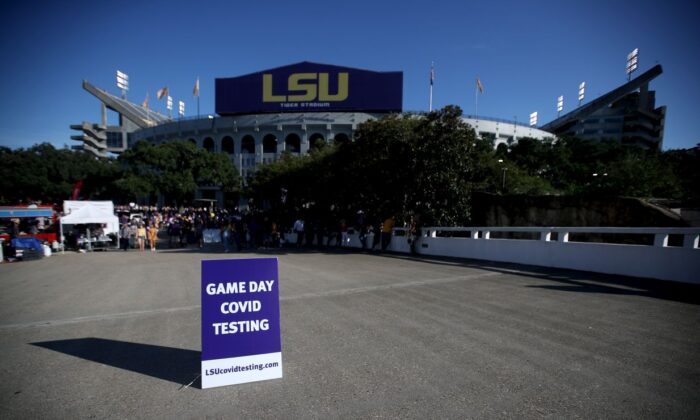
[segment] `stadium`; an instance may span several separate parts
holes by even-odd
[[[83,81],[83,88],[101,101],[101,123],[84,122],[70,127],[82,133],[71,138],[83,143],[73,148],[86,150],[100,157],[122,152],[140,140],[156,144],[179,140],[188,140],[209,151],[227,153],[244,178],[250,176],[257,166],[279,159],[282,153],[305,154],[319,141],[350,141],[359,124],[393,113],[403,113],[403,72],[381,72],[310,62],[301,62],[250,74],[215,80],[215,114],[184,118],[184,109],[180,109],[178,119],[147,108],[147,104],[139,105]],[[661,65],[656,66],[621,86],[539,128],[516,122],[480,116],[463,116],[464,121],[475,129],[479,137],[492,139],[495,144],[517,142],[519,138],[527,137],[541,140],[569,135],[585,138],[615,138],[625,143],[659,150],[662,146],[665,107],[655,107],[655,92],[649,90],[649,82],[662,73]],[[221,200],[221,192],[214,188],[198,190],[196,198]],[[118,113],[119,126],[107,126],[107,110]]]

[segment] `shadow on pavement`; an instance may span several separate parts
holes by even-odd
[[[525,287],[556,291],[622,295],[639,296],[700,305],[700,285],[680,283],[671,281],[638,278],[562,269],[486,261],[429,256],[383,253],[383,257],[417,261],[424,263],[467,267],[537,279],[551,282],[553,284],[534,284]]]
[[[145,344],[125,342],[99,338],[83,338],[31,343],[33,345],[99,363],[173,382],[186,386],[200,375],[200,351],[191,350]],[[201,389],[201,380],[197,379],[191,386]]]
[[[669,281],[634,279],[619,277],[612,281],[608,281],[597,279],[590,281],[583,281],[574,278],[568,279],[564,278],[548,279],[561,284],[554,285],[531,285],[527,287],[556,291],[586,293],[641,296],[645,297],[668,300],[685,303],[699,305],[700,303],[700,288],[695,285],[688,285]],[[599,284],[604,281],[608,284]]]

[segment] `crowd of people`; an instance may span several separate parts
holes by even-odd
[[[391,216],[381,221],[375,218],[371,219],[361,210],[357,211],[355,220],[349,223],[344,218],[335,222],[319,217],[312,217],[310,213],[300,213],[294,222],[287,224],[262,211],[241,211],[237,208],[232,209],[205,207],[161,207],[128,205],[114,207],[120,217],[120,248],[126,250],[133,248],[155,251],[165,243],[169,249],[192,246],[203,247],[205,242],[221,243],[225,252],[240,251],[245,249],[278,248],[287,243],[298,247],[342,247],[348,245],[348,233],[357,232],[363,249],[381,251],[387,250],[392,238],[392,231],[396,224],[395,216]],[[407,240],[415,253],[415,243],[419,235],[418,218],[411,217],[404,225],[408,228]],[[294,235],[293,244],[288,243],[292,240],[290,233]]]
[[[116,206],[116,210],[120,215],[120,247],[125,250],[135,246],[144,251],[147,245],[153,252],[157,249],[159,241],[166,243],[168,248],[175,248],[192,246],[203,247],[205,242],[222,242],[225,251],[279,247],[284,241],[284,234],[278,223],[261,212],[241,212],[237,209],[232,210],[206,207],[162,207]]]

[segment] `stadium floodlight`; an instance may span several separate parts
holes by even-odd
[[[536,112],[534,112],[530,114],[530,126],[532,127],[537,125],[538,113]]]
[[[122,90],[122,96],[125,97],[126,93],[129,89],[129,79],[128,75],[118,70],[116,72],[116,76],[117,84],[118,88]]]
[[[168,111],[168,116],[171,117],[172,115],[173,104],[173,100],[171,96],[169,94],[166,99],[166,108]]]
[[[579,106],[580,106],[582,101],[583,101],[585,94],[585,82],[581,82],[579,86],[578,98],[579,102]]]
[[[557,102],[557,109],[558,115],[562,112],[563,108],[564,97],[563,96],[559,96]]]
[[[628,78],[628,82],[631,78],[631,74],[637,69],[638,65],[638,59],[639,49],[635,48],[633,51],[628,54],[627,59],[626,71]]]
[[[179,101],[179,116],[182,117],[185,115],[185,104],[183,101]]]

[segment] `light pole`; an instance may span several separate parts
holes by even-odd
[[[502,171],[502,192],[505,192],[506,170],[507,171],[508,168],[504,165],[503,164]],[[503,159],[499,159],[498,162],[502,164],[504,163]]]
[[[169,94],[166,99],[166,108],[168,111],[168,115],[171,119],[172,118],[173,100],[173,99]]]
[[[636,47],[633,51],[628,54],[627,59],[626,71],[627,75],[628,81],[631,80],[631,74],[637,69],[638,65],[638,59],[639,49]]]
[[[121,88],[122,95],[122,99],[126,99],[127,92],[129,89],[129,79],[128,75],[118,70],[117,69],[116,75],[117,85],[120,90]]]
[[[558,117],[559,117],[563,109],[563,103],[564,99],[563,95],[561,96],[559,96],[557,100],[557,109]]]

